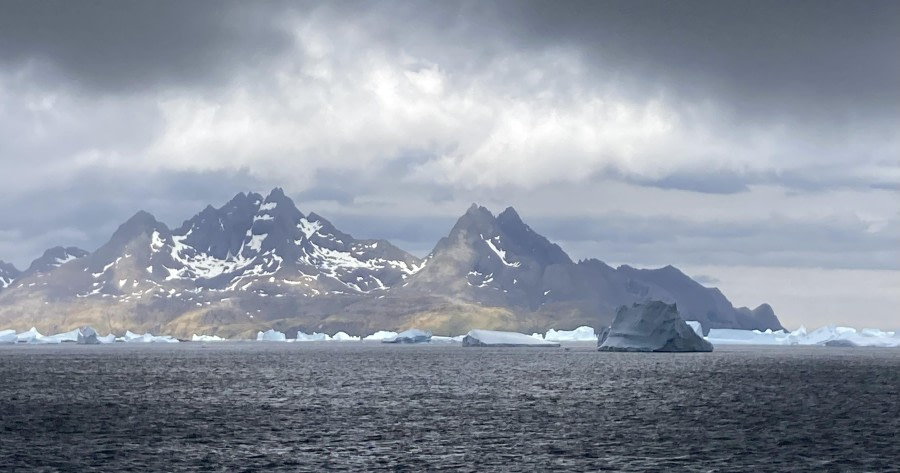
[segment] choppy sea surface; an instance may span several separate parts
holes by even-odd
[[[0,471],[319,471],[324,470],[453,471],[900,471],[900,350],[820,347],[720,348],[709,354],[598,353],[590,344],[573,344],[568,349],[524,348],[489,349],[452,346],[404,346],[350,343],[201,343],[94,346],[0,346]]]

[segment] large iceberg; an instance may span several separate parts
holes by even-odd
[[[282,342],[286,341],[286,336],[284,333],[277,331],[273,329],[270,329],[264,332],[258,331],[256,341],[275,341]]]
[[[476,329],[470,331],[463,339],[461,344],[465,347],[559,347],[560,343],[539,339],[522,333]]]
[[[599,346],[600,351],[676,352],[709,352],[713,350],[712,344],[698,335],[680,316],[675,305],[657,301],[644,303],[635,303],[631,307],[623,306],[619,308],[608,335]]]
[[[570,331],[549,329],[543,337],[544,340],[559,341],[597,341],[597,335],[592,327],[586,326],[582,326]]]
[[[80,329],[76,328],[76,329],[66,332],[45,337],[44,336],[45,342],[56,343],[76,343],[79,337]]]
[[[392,338],[386,338],[381,341],[384,343],[426,343],[431,341],[432,336],[432,332],[415,329],[408,329],[408,330],[401,332]]]

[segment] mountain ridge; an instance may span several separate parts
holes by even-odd
[[[563,249],[529,227],[512,206],[495,216],[486,208],[473,203],[423,260],[381,239],[356,239],[316,213],[303,214],[280,187],[266,195],[240,192],[219,208],[208,205],[173,230],[146,211],[139,211],[119,226],[106,243],[92,253],[74,248],[53,247],[31,265],[37,269],[23,272],[0,262],[0,324],[24,329],[33,325],[46,330],[66,330],[80,323],[107,330],[146,330],[188,337],[192,332],[244,337],[258,329],[369,331],[417,326],[439,333],[464,332],[471,328],[545,331],[550,328],[573,328],[578,325],[606,326],[619,306],[652,299],[677,304],[688,318],[701,321],[705,328],[782,328],[772,308],[765,304],[755,309],[735,308],[716,288],[706,288],[672,266],[649,271],[624,265],[615,269],[596,259],[573,262]]]

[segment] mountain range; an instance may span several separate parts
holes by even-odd
[[[626,266],[612,267],[595,258],[574,262],[561,248],[529,227],[512,207],[495,216],[487,209],[473,204],[423,260],[383,240],[360,240],[338,230],[326,219],[314,213],[304,215],[278,187],[265,196],[255,193],[240,193],[220,208],[207,207],[173,231],[142,210],[121,225],[104,245],[91,253],[74,247],[52,247],[23,271],[0,260],[0,327],[24,330],[32,326],[46,332],[60,332],[88,324],[103,332],[145,331],[187,337],[194,333],[249,338],[259,329],[275,328],[290,334],[297,331],[346,332],[363,335],[379,330],[415,327],[456,336],[473,328],[514,330],[525,332],[609,325],[618,306],[649,300],[673,301],[686,319],[700,321],[705,328],[782,329],[772,307],[735,308],[717,288],[706,288],[672,266],[649,270]]]

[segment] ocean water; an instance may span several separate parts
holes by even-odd
[[[809,347],[757,348],[726,347],[709,354],[653,354],[599,353],[586,343],[563,349],[483,349],[454,346],[401,346],[360,343],[279,344],[275,343],[193,343],[176,345],[50,346],[0,346],[0,471],[319,471],[323,470],[452,471],[900,471],[900,350]]]

